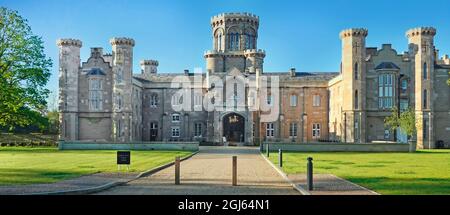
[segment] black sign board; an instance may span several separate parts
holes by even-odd
[[[117,151],[117,165],[130,165],[131,157],[130,151]]]

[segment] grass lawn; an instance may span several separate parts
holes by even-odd
[[[48,183],[75,177],[82,175],[100,172],[118,172],[116,162],[116,151],[94,151],[90,150],[82,151],[59,151],[55,148],[49,148],[5,147],[0,147],[0,185],[43,183]],[[164,164],[173,161],[176,156],[187,156],[192,152],[180,151],[131,151],[131,161],[130,172],[141,172]]]
[[[313,157],[314,169],[315,173],[330,173],[346,179],[382,194],[450,194],[450,150],[422,150],[415,153],[363,153],[317,152],[319,153],[287,152],[283,153],[283,169],[287,174],[300,173],[306,173],[306,160],[308,156]],[[270,156],[270,160],[274,163],[278,165],[278,153],[274,152]]]

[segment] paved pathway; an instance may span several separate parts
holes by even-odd
[[[314,186],[314,191],[307,191],[312,195],[379,195],[375,192],[353,183],[331,174],[314,174],[313,178]],[[292,174],[287,176],[291,180],[296,184],[305,190],[307,190],[306,181],[306,174]]]
[[[258,148],[252,147],[201,147],[200,152],[188,160],[181,162],[181,185],[174,185],[174,166],[167,168],[150,176],[146,177],[130,182],[125,185],[112,188],[98,194],[104,195],[125,194],[132,194],[137,195],[141,194],[158,195],[240,195],[264,195],[268,194],[275,195],[300,195],[288,182],[280,176],[278,172],[269,165],[261,156]],[[232,155],[238,155],[238,186],[231,186],[231,173]]]

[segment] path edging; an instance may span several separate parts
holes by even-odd
[[[146,171],[140,173],[134,178],[126,180],[119,180],[111,182],[101,185],[93,187],[79,189],[62,191],[42,192],[26,194],[21,194],[24,195],[85,195],[99,192],[118,186],[125,184],[138,179],[144,177],[151,175],[155,173],[171,166],[175,163],[173,160],[172,162],[162,165]],[[180,161],[183,161],[188,159],[192,157],[198,153],[200,151],[196,151],[187,156],[181,158]]]
[[[267,157],[265,157],[263,153],[260,153],[260,154],[264,159],[265,161],[269,163],[270,166],[276,170],[279,174],[281,176],[289,183],[292,187],[303,195],[311,195],[311,193],[307,191],[293,182],[291,179],[289,179],[285,173],[271,162]]]
[[[353,185],[369,192],[375,195],[381,195],[381,194],[367,188],[352,182],[348,180],[342,178],[333,174],[328,174],[330,175],[331,175],[331,176],[336,178],[347,182]]]

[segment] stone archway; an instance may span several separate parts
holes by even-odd
[[[223,121],[222,119],[223,125],[223,136],[226,137],[227,142],[236,142],[240,143],[245,142],[245,118],[242,116],[236,113],[230,113],[223,116]]]

